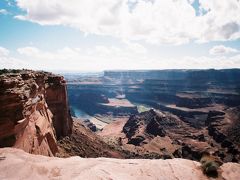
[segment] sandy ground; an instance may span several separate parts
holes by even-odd
[[[121,118],[115,118],[115,121],[112,122],[104,127],[103,130],[98,133],[101,136],[119,136],[121,134],[123,127],[129,118],[130,117],[123,117]]]
[[[209,107],[199,108],[193,108],[179,107],[174,104],[170,104],[165,106],[168,107],[172,108],[177,109],[188,112],[196,112],[196,111],[208,113],[210,111],[220,111],[224,109],[225,108],[226,108],[225,106],[217,104],[211,104],[213,105]]]
[[[94,117],[92,117],[89,119],[97,128],[98,129],[102,129],[108,124]]]
[[[134,105],[129,101],[127,99],[123,99],[109,98],[108,101],[109,99],[109,103],[105,104],[105,103],[102,104],[108,106],[112,106],[127,107],[135,107],[135,105]]]
[[[127,159],[125,160],[120,159],[98,158],[88,158],[72,157],[63,159],[54,157],[48,157],[37,155],[33,155],[26,153],[21,150],[10,148],[0,149],[0,179],[35,179],[33,180],[42,179],[99,179],[128,180],[143,180],[150,179],[171,180],[175,179],[194,180],[209,179],[203,174],[199,162],[181,159],[159,160]],[[240,179],[240,164],[228,163],[222,166],[221,169],[223,178],[230,180]]]

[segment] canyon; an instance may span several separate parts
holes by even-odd
[[[65,74],[68,86],[68,94],[71,107],[72,115],[77,108],[89,115],[86,119],[96,125],[97,132],[109,145],[120,147],[125,151],[130,152],[132,158],[144,157],[149,158],[184,158],[199,161],[203,152],[209,152],[220,159],[224,162],[239,162],[240,158],[239,130],[240,118],[240,79],[240,71],[237,69],[218,70],[210,69],[208,70],[163,70],[141,71],[106,71],[102,74],[91,76],[83,76],[75,74]],[[98,126],[99,121],[105,124],[102,126]]]
[[[203,173],[202,166],[199,162],[204,154],[208,153],[212,161],[220,166],[216,178],[221,179],[235,179],[239,178],[240,146],[240,79],[240,70],[234,69],[230,70],[170,70],[148,71],[107,71],[99,75],[83,76],[79,74],[68,74],[56,75],[48,72],[25,70],[8,70],[0,71],[0,178],[16,178],[10,167],[17,168],[22,167],[18,178],[31,179],[34,175],[37,179],[48,178],[56,178],[63,179],[67,177],[78,178],[90,178],[99,179],[103,178],[122,179],[128,178],[133,179],[162,179],[206,179],[210,178]]]

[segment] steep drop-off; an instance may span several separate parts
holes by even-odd
[[[65,157],[74,156],[87,157],[94,158],[99,157],[120,158],[125,158],[127,155],[123,152],[112,147],[103,141],[99,136],[83,125],[80,119],[78,119],[72,118],[74,119],[73,124],[73,131],[71,135],[65,137],[60,139],[58,142],[59,152],[57,155],[59,157]]]
[[[29,71],[26,70],[13,73],[9,72],[0,76],[0,147],[14,147],[22,149],[27,152],[35,154],[39,154],[51,156],[55,155],[58,150],[56,137],[65,136],[71,133],[72,129],[72,119],[69,112],[66,91],[66,85],[63,77],[54,75],[50,73]]]

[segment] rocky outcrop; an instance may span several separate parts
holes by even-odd
[[[46,100],[49,107],[54,116],[53,117],[53,124],[56,131],[56,134],[58,138],[62,136],[65,136],[71,134],[72,130],[72,120],[69,109],[67,96],[66,83],[63,77],[62,76],[48,75],[48,77],[46,81],[48,87],[46,89]]]
[[[207,126],[208,124],[208,132],[211,137],[218,143],[220,144],[221,148],[217,153],[220,155],[223,160],[228,161],[239,162],[240,158],[240,139],[239,141],[240,133],[240,106],[235,107],[227,109],[225,112],[213,111],[209,112],[208,117],[206,123]]]
[[[59,157],[66,157],[73,156],[88,157],[93,158],[97,157],[101,157],[124,158],[125,156],[126,155],[121,152],[116,150],[103,141],[102,141],[100,137],[94,133],[88,128],[86,128],[84,123],[83,123],[78,119],[74,119],[73,124],[73,131],[71,135],[65,137],[60,139],[58,142],[59,152],[57,155]]]
[[[58,151],[56,140],[56,134],[59,136],[65,136],[71,132],[72,126],[72,120],[69,114],[66,95],[66,86],[63,77],[44,72],[37,72],[24,70],[14,73],[1,74],[0,79],[0,143],[0,147],[10,146],[22,149],[27,152],[37,154],[52,156]]]
[[[111,179],[118,180],[127,179],[131,180],[136,179],[170,179],[168,180],[179,179],[189,180],[192,179],[199,179],[203,180],[208,179],[212,179],[203,174],[200,163],[194,161],[181,159],[161,160],[147,160],[139,159],[141,160],[131,159],[126,160],[102,158],[93,159],[76,157],[65,158],[65,159],[32,155],[16,149],[9,148],[0,149],[0,178],[3,179],[72,179]],[[224,163],[219,169],[219,174],[217,178],[218,179],[238,180],[240,176],[240,165],[235,163]],[[15,173],[17,168],[18,173]]]
[[[163,137],[165,137],[167,133],[166,131],[169,129],[177,128],[180,124],[178,119],[173,117],[174,116],[167,115],[158,111],[158,112],[151,109],[149,111],[137,114],[138,115],[131,116],[124,126],[123,131],[126,135],[126,136],[130,141],[127,143],[131,143],[132,139],[135,138],[141,139],[142,141],[146,139],[146,138],[158,136]]]
[[[137,115],[131,116],[123,128],[123,131],[126,135],[129,140],[129,142],[128,143],[136,145],[138,145],[148,137],[145,136],[159,136],[164,137],[166,134],[166,129],[177,125],[177,122],[167,117],[163,114],[159,112],[157,112],[152,109],[150,111],[141,113]]]
[[[95,132],[97,131],[97,129],[96,125],[92,123],[89,119],[85,119],[87,120],[83,120],[83,124],[92,131]]]
[[[190,126],[176,116],[166,113],[151,109],[151,110],[132,116],[129,119],[125,124],[122,129],[122,135],[117,135],[122,138],[120,143],[123,148],[141,155],[152,154],[156,154],[152,157],[167,159],[175,157],[196,160],[200,160],[202,153],[208,151],[213,152],[217,151],[215,147],[211,146],[211,140],[207,134],[206,130],[202,129],[196,129]],[[103,135],[106,139],[109,136]]]
[[[162,158],[166,159],[175,157],[180,158],[184,158],[199,161],[203,153],[207,152],[219,158],[224,162],[240,162],[239,137],[239,124],[240,120],[239,117],[240,107],[236,107],[225,110],[225,112],[219,111],[210,111],[207,119],[205,123],[206,127],[199,129],[200,128],[195,128],[183,121],[179,118],[170,114],[151,109],[151,110],[131,116],[124,125],[122,129],[122,134],[114,135],[120,137],[120,145],[127,150],[135,152],[138,154],[148,154],[152,152],[158,154]],[[112,135],[107,135],[101,134],[106,138],[112,138]],[[107,132],[107,129],[103,130]],[[160,158],[156,156],[155,158]]]

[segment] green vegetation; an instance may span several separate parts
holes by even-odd
[[[23,70],[15,69],[7,69],[3,68],[5,69],[0,69],[0,75],[8,73],[18,73],[22,71]]]
[[[203,156],[200,161],[202,165],[203,166],[201,166],[204,173],[205,174],[210,177],[218,177],[218,169],[220,166],[220,162],[218,162],[215,158],[210,155],[203,155]]]
[[[139,113],[145,112],[150,110],[152,108],[147,107],[143,105],[137,105],[137,109]]]

